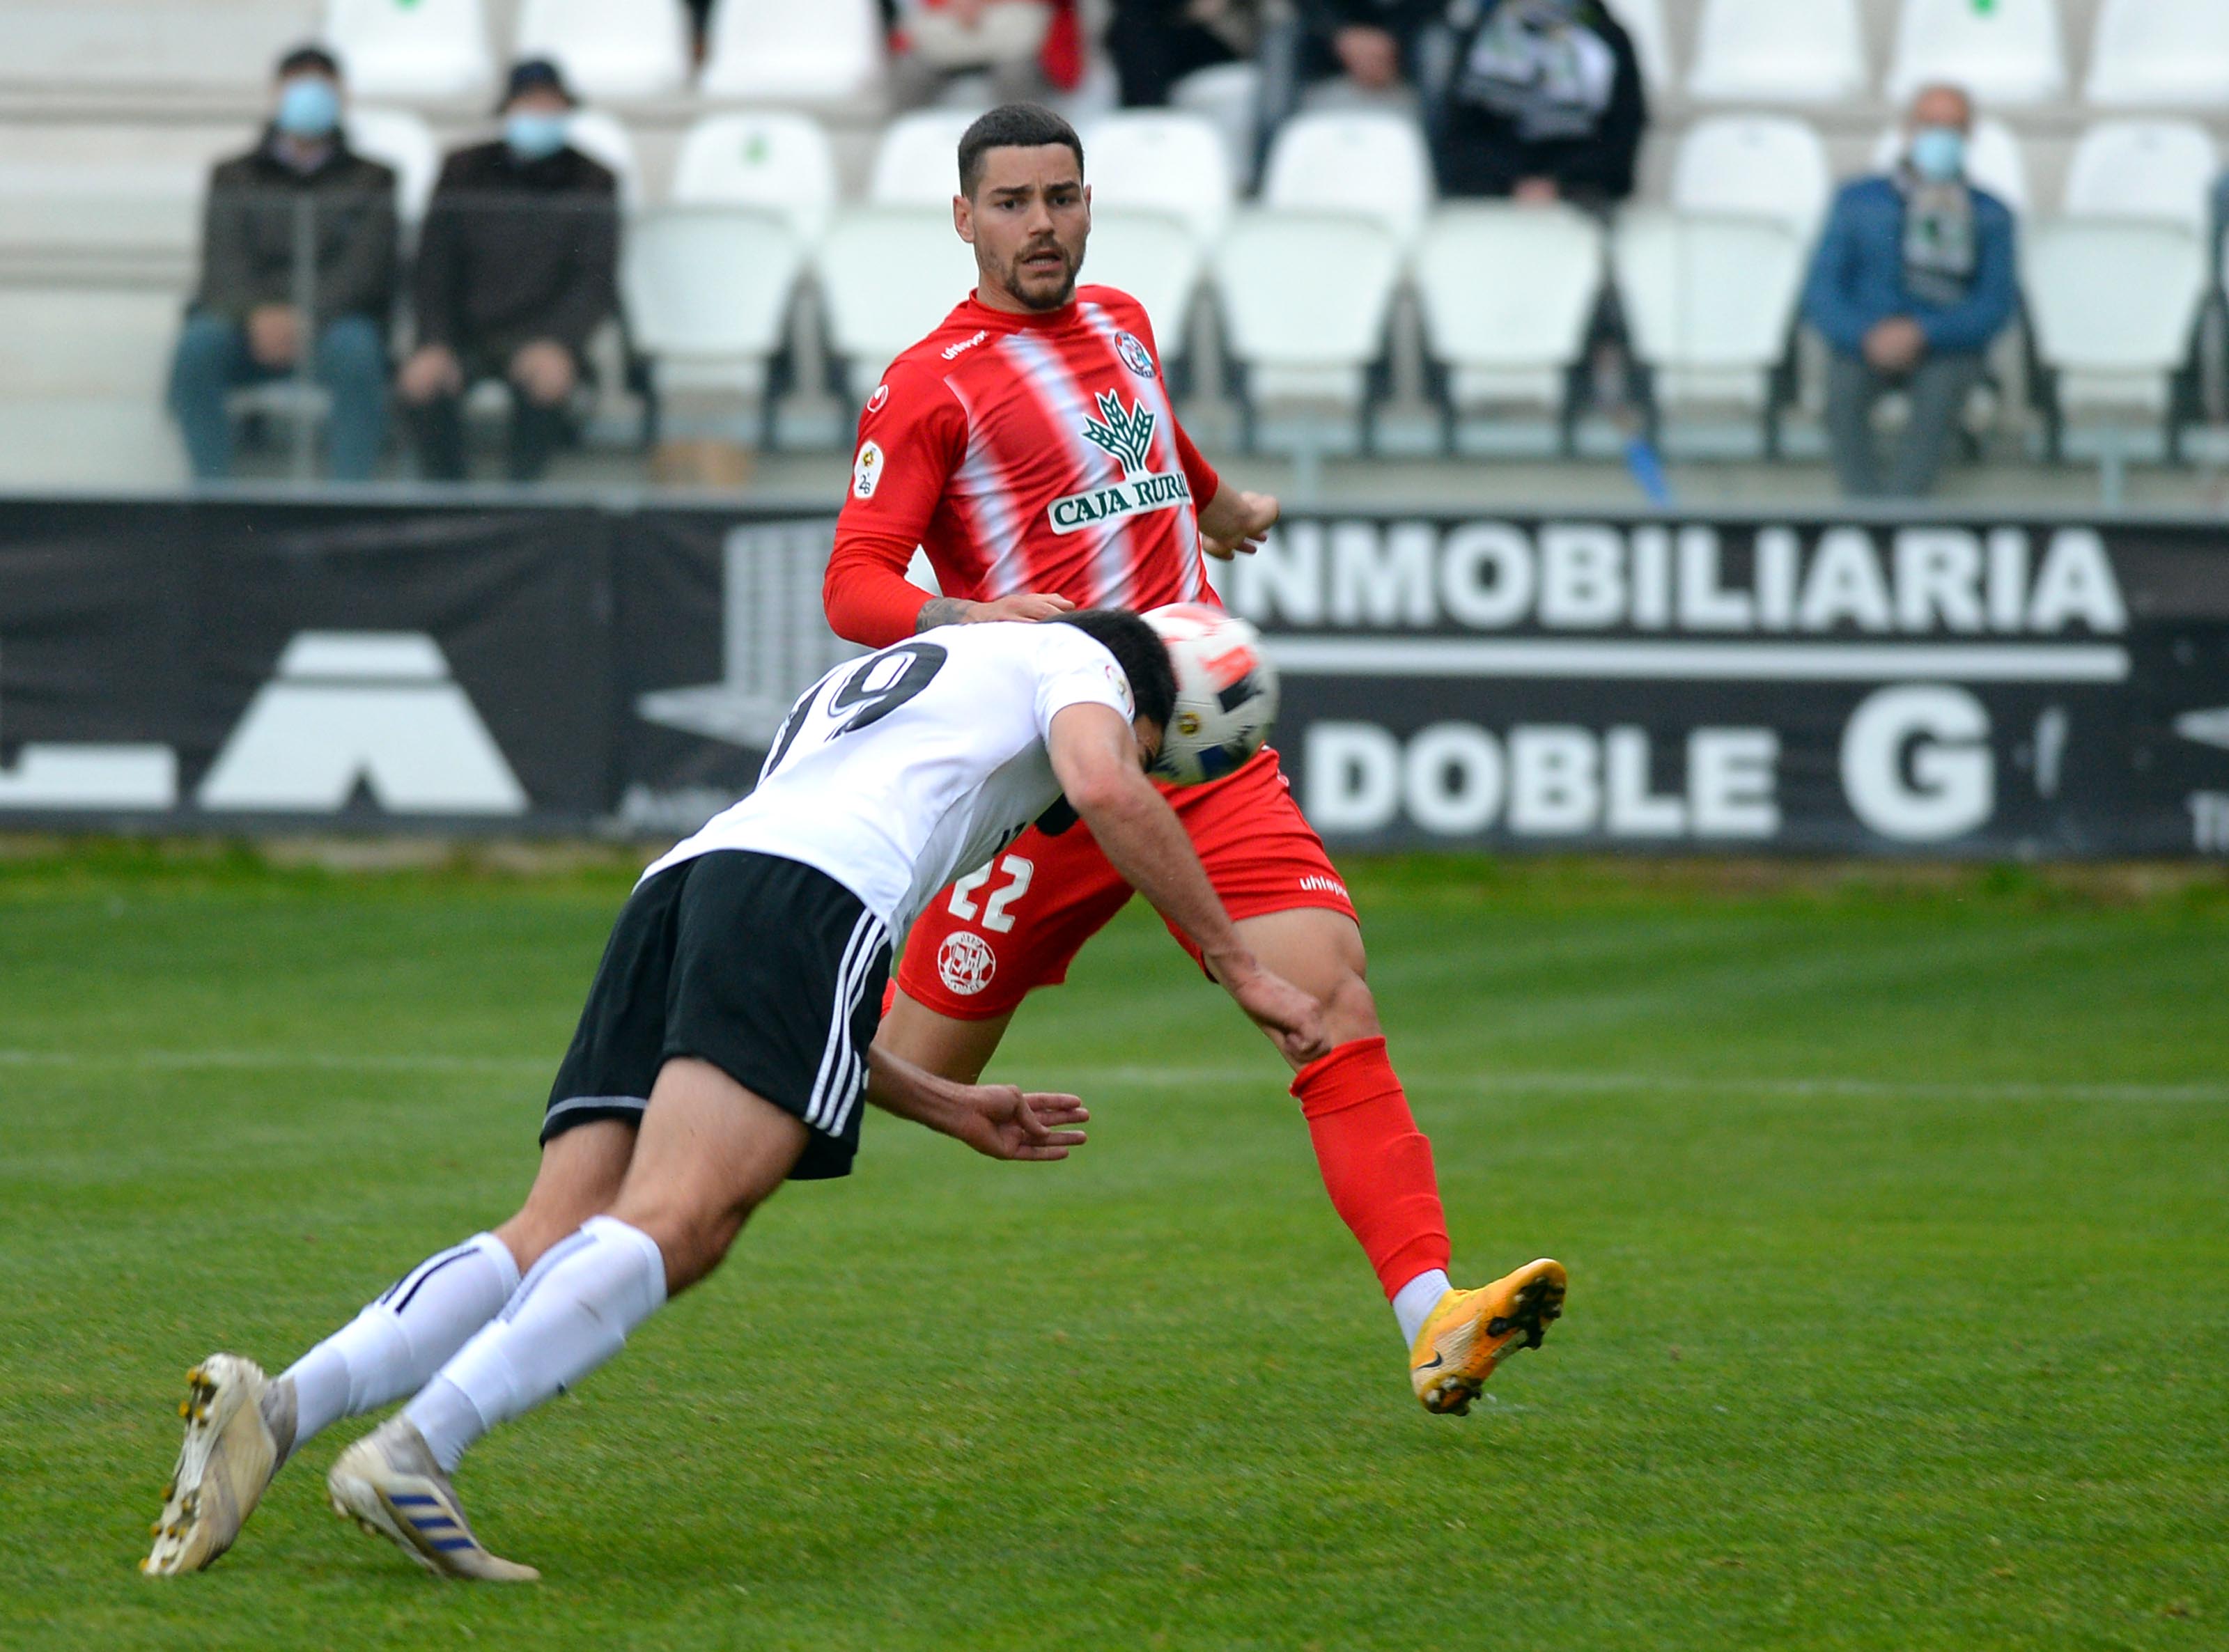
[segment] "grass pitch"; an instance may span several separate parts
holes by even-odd
[[[1984,872],[1889,887],[1822,872],[1734,889],[1715,872],[1396,862],[1354,868],[1394,1051],[1437,1151],[1462,1280],[1547,1251],[1571,1266],[1571,1314],[1460,1422],[1421,1412],[1374,1281],[1323,1199],[1279,1063],[1135,907],[1018,1021],[1002,1071],[1088,1093],[1093,1142],[1063,1166],[999,1166],[877,1115],[853,1180],[787,1190],[759,1217],[720,1276],[641,1330],[621,1360],[475,1453],[460,1486],[491,1546],[543,1567],[543,1586],[504,1592],[436,1584],[325,1511],[321,1473],[358,1424],[314,1442],[215,1571],[157,1583],[133,1572],[171,1453],[183,1368],[217,1346],[282,1365],[420,1257],[507,1213],[530,1172],[535,1122],[627,874],[324,876],[209,857],[116,852],[0,864],[0,1647],[707,1648],[2201,1647],[2229,1631],[2229,884],[2206,881],[2125,897]]]

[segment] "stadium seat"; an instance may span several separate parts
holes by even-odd
[[[2085,132],[2074,150],[2066,181],[2065,210],[2072,217],[2151,219],[2181,225],[2204,235],[2210,222],[2210,195],[2219,168],[2215,145],[2203,128],[2190,121],[2121,120],[2100,123]]]
[[[1976,119],[1969,144],[1965,173],[1970,180],[2017,213],[2025,212],[2031,203],[2025,152],[2016,134],[2006,122],[1983,115]],[[1906,137],[1900,125],[1885,129],[1877,141],[1872,156],[1874,168],[1885,171],[1895,166],[1903,151]]]
[[[948,206],[957,191],[956,153],[959,140],[975,117],[972,112],[939,108],[915,112],[892,121],[884,132],[875,156],[866,196],[870,203],[888,206]]]
[[[841,211],[832,224],[815,259],[833,365],[840,371],[843,390],[857,403],[865,401],[890,359],[934,329],[973,290],[976,273],[970,249],[954,235],[948,211],[917,207],[866,206]]]
[[[632,212],[642,203],[641,170],[634,140],[626,126],[609,112],[591,109],[577,109],[568,122],[568,142],[582,154],[601,163],[615,174],[621,209]]]
[[[706,98],[840,102],[873,91],[881,76],[883,64],[881,16],[874,0],[716,0],[708,27],[707,59],[698,89]]]
[[[481,0],[327,0],[324,36],[343,64],[352,94],[374,99],[454,99],[480,96],[492,86],[494,68]]]
[[[1378,218],[1404,247],[1414,240],[1434,199],[1434,183],[1429,159],[1416,123],[1399,115],[1372,112],[1324,112],[1299,115],[1279,130],[1267,160],[1262,197],[1265,206],[1321,213],[1355,213]]]
[[[1941,82],[1962,87],[1983,106],[2041,104],[2063,97],[2067,88],[2061,23],[2057,0],[1990,0],[1987,6],[1972,0],[1904,0],[1885,91],[1892,101],[1905,102],[1923,86]]]
[[[1605,0],[1606,10],[1625,28],[1634,42],[1646,83],[1652,93],[1661,93],[1670,91],[1675,83],[1669,30],[1664,11],[1664,0]]]
[[[1185,222],[1203,243],[1219,232],[1232,209],[1234,190],[1223,138],[1213,125],[1201,117],[1158,110],[1130,110],[1108,114],[1091,123],[1082,134],[1095,209],[1147,210],[1176,215]]]
[[[689,129],[678,156],[671,194],[676,205],[739,205],[760,207],[780,213],[807,248],[818,245],[840,195],[835,160],[827,134],[817,122],[804,115],[770,112],[704,116]]]
[[[1442,378],[1442,402],[1451,440],[1455,416],[1493,404],[1515,402],[1568,412],[1567,376],[1582,357],[1588,328],[1602,286],[1605,264],[1603,232],[1596,221],[1577,210],[1481,203],[1443,206],[1428,222],[1411,260],[1428,356]]]
[[[440,171],[441,159],[439,144],[428,123],[411,111],[352,105],[344,117],[348,144],[359,153],[392,167],[398,176],[397,210],[406,228],[414,228],[422,220]]]
[[[1163,361],[1175,374],[1188,355],[1189,317],[1204,266],[1203,243],[1185,219],[1171,213],[1114,207],[1102,211],[1095,207],[1083,281],[1102,283],[1129,293],[1145,307]]]
[[[661,395],[678,390],[728,390],[757,403],[770,434],[775,389],[768,367],[784,357],[792,300],[805,263],[805,249],[786,220],[774,211],[740,207],[686,207],[647,213],[629,228],[622,264],[622,291],[633,345],[652,361],[653,382]]]
[[[1240,401],[1249,447],[1254,441],[1259,409],[1267,403],[1301,402],[1331,406],[1346,416],[1362,415],[1366,444],[1373,374],[1386,354],[1388,320],[1403,257],[1400,239],[1379,214],[1269,209],[1237,215],[1214,254],[1214,275],[1224,318],[1226,349],[1241,374]]]
[[[1700,20],[1696,57],[1687,86],[1692,97],[1710,101],[1831,102],[1850,99],[1863,91],[1868,75],[1857,0],[1705,0]]]
[[[318,0],[225,0],[225,3],[181,4],[164,0],[9,0],[3,10],[5,51],[0,55],[0,84],[48,93],[73,87],[157,87],[169,90],[222,90],[254,96],[266,87],[273,59],[285,47],[317,31]]]
[[[2229,7],[2218,0],[2104,0],[2095,26],[2085,96],[2091,104],[2109,106],[2184,106],[2216,109],[2229,102]]]
[[[2204,240],[2187,228],[2163,223],[2071,217],[2033,226],[2024,247],[2023,273],[2028,323],[2037,359],[2046,373],[2043,393],[2050,449],[2058,456],[2062,422],[2069,415],[2129,413],[2167,417],[2171,450],[2185,400],[2192,338],[2209,280]],[[2129,293],[2144,294],[2144,302],[2128,302]]]
[[[1256,156],[1258,113],[1261,99],[1262,71],[1257,62],[1249,61],[1211,66],[1183,76],[1170,88],[1170,108],[1209,121],[1224,145],[1228,172],[1241,190],[1250,187]]]
[[[1671,406],[1696,403],[1729,404],[1763,414],[1766,452],[1776,451],[1776,414],[1786,389],[1781,370],[1787,359],[1809,248],[1786,224],[1759,217],[1701,216],[1645,207],[1622,214],[1612,235],[1611,261],[1637,358],[1648,371],[1652,417]]]
[[[588,100],[654,98],[678,91],[687,80],[689,61],[686,15],[678,4],[621,5],[608,0],[524,0],[518,18],[515,57],[548,57],[558,61],[573,89]]]
[[[1832,193],[1831,170],[1825,145],[1815,129],[1804,120],[1774,116],[1725,116],[1705,119],[1691,126],[1680,143],[1670,192],[1670,204],[1682,211],[1710,215],[1765,216],[1783,222],[1808,242],[1822,221]]]

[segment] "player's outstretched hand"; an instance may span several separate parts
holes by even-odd
[[[1198,518],[1203,548],[1209,556],[1227,561],[1241,551],[1250,553],[1260,547],[1269,531],[1278,522],[1281,506],[1275,496],[1227,487],[1221,489]]]
[[[1330,1046],[1320,1009],[1314,997],[1268,970],[1259,970],[1227,985],[1243,1011],[1267,1032],[1282,1053],[1298,1066],[1328,1054]]]
[[[1013,1085],[975,1085],[965,1091],[952,1134],[986,1156],[1006,1160],[1045,1161],[1064,1159],[1071,1147],[1083,1144],[1087,1138],[1081,1129],[1057,1128],[1086,1123],[1090,1115],[1076,1096],[1061,1093],[1025,1093]]]

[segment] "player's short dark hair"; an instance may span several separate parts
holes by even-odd
[[[1056,616],[1052,622],[1073,625],[1108,649],[1130,684],[1136,714],[1166,730],[1173,713],[1177,688],[1174,669],[1161,636],[1138,614],[1123,608],[1082,609]]]
[[[957,150],[960,193],[971,198],[980,179],[985,153],[994,147],[1039,147],[1054,145],[1066,145],[1075,155],[1080,174],[1085,163],[1080,138],[1069,121],[1050,108],[1030,103],[1015,103],[996,106],[976,119],[962,135]]]

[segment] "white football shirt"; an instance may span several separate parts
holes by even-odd
[[[813,865],[850,890],[897,936],[953,876],[983,865],[1060,798],[1046,743],[1054,716],[1077,703],[1107,705],[1127,720],[1134,716],[1132,691],[1111,652],[1072,625],[1005,622],[941,627],[832,670],[797,701],[779,733],[755,789],[652,865],[644,877],[712,850],[746,849]]]

